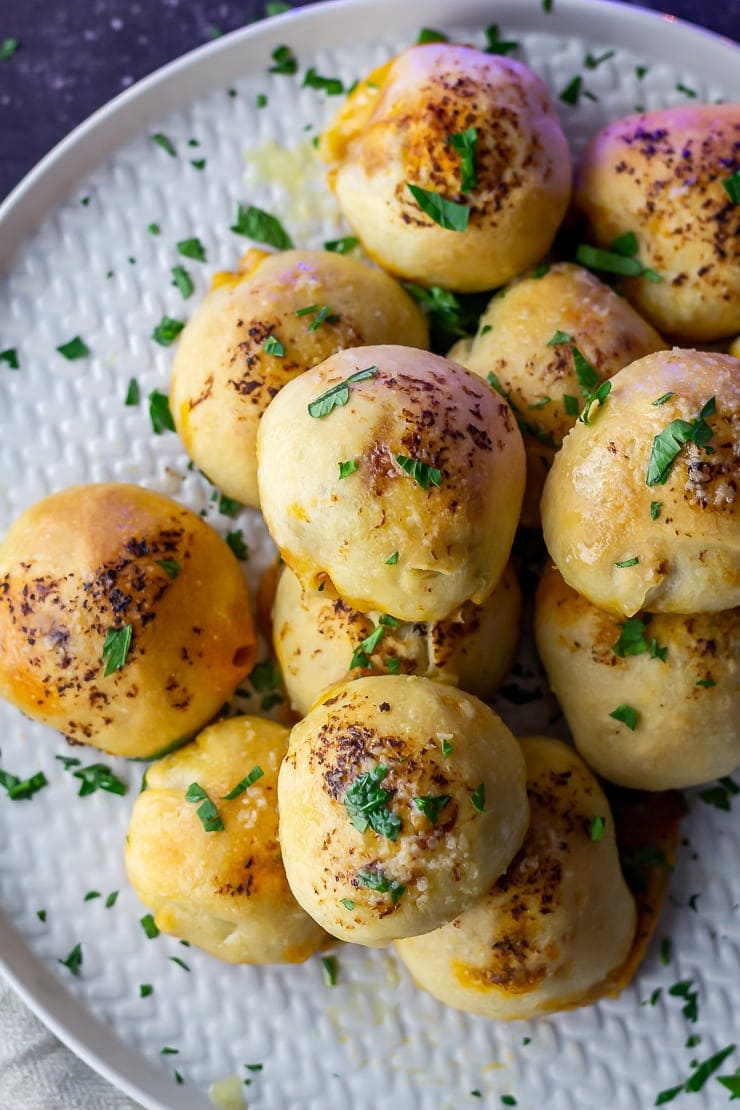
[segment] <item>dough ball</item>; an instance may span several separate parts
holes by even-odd
[[[529,527],[539,526],[539,503],[544,482],[554,455],[585,405],[586,397],[601,382],[635,359],[666,347],[659,334],[636,313],[627,302],[587,270],[569,263],[556,263],[537,277],[538,270],[521,278],[491,299],[468,350],[453,348],[449,355],[492,384],[507,397],[520,422],[527,458],[527,484],[521,523]],[[569,343],[551,344],[558,334],[568,336],[589,365],[585,368]]]
[[[218,722],[203,731],[193,742],[150,766],[146,774],[146,787],[134,804],[126,842],[125,860],[128,876],[139,897],[152,910],[158,929],[190,942],[229,963],[265,964],[302,962],[327,943],[329,939],[293,898],[284,873],[278,836],[277,781],[279,767],[287,749],[289,730],[268,719],[244,716]],[[188,790],[201,800],[187,800]]]
[[[521,591],[511,563],[483,607],[468,602],[450,619],[434,623],[397,621],[377,612],[362,614],[340,599],[315,590],[304,591],[289,567],[282,568],[273,605],[273,643],[288,694],[294,709],[304,716],[320,695],[338,683],[372,674],[416,674],[459,687],[482,698],[490,697],[511,667],[519,638],[521,611]]]
[[[603,405],[592,412],[590,426],[578,422],[565,441],[546,480],[541,506],[544,537],[551,556],[567,583],[599,607],[625,617],[640,611],[690,613],[718,610],[740,606],[740,529],[737,494],[740,478],[740,361],[729,356],[676,349],[647,356],[618,372],[612,379],[612,391]]]
[[[626,278],[622,282],[627,298],[662,332],[688,342],[714,341],[740,331],[740,206],[734,205],[723,185],[738,165],[737,152],[740,135],[740,104],[673,107],[619,120],[606,126],[589,144],[580,164],[574,201],[587,220],[591,244],[607,250],[618,237],[632,232],[637,238],[639,260],[664,280],[654,282],[643,276]]]
[[[271,404],[261,423],[258,447],[260,496],[267,526],[283,557],[307,590],[325,583],[355,609],[384,612],[404,621],[436,621],[446,618],[468,600],[480,605],[491,594],[506,565],[519,515],[525,475],[524,449],[510,408],[490,387],[454,363],[429,353],[398,346],[376,346],[343,351],[291,382]]]
[[[622,621],[599,609],[573,591],[553,567],[545,569],[537,594],[535,620],[537,646],[551,686],[561,705],[578,751],[600,776],[629,788],[654,791],[688,787],[732,773],[740,762],[740,609],[694,615],[646,614]],[[621,707],[628,707],[627,721],[610,716]]]
[[[566,210],[570,196],[571,167],[569,150],[546,86],[526,65],[507,57],[494,56],[466,46],[436,43],[412,47],[362,81],[322,136],[319,152],[330,167],[329,178],[343,213],[361,239],[364,249],[388,271],[415,282],[466,291],[486,290],[499,285],[538,261],[548,250]],[[451,230],[422,209],[408,185],[432,194],[427,204],[453,203],[452,221],[462,221],[462,230]]]
[[[428,331],[424,316],[409,295],[389,276],[353,258],[326,251],[288,251],[274,255],[252,249],[245,256],[239,273],[217,275],[213,287],[184,329],[175,354],[170,406],[178,432],[191,458],[228,497],[258,508],[256,444],[259,421],[269,402],[288,381],[343,348],[390,341],[428,348]]]
[[[383,946],[393,939],[434,929],[475,902],[504,870],[522,843],[528,820],[524,763],[517,741],[494,712],[472,696],[424,678],[383,676],[365,678],[339,686],[291,731],[289,749],[279,776],[280,835],[287,877],[297,901],[334,937],[370,946]]]
[[[736,358],[740,359],[740,336],[738,336],[732,343],[729,348],[729,354]]]
[[[112,754],[146,759],[205,725],[251,669],[257,651],[246,583],[238,563],[221,537],[193,513],[163,495],[125,484],[106,483],[71,487],[40,501],[16,519],[0,547],[0,694],[32,718],[60,731],[73,741],[88,743]]]
[[[505,874],[495,882],[485,897],[453,921],[426,935],[397,941],[396,951],[418,985],[446,1004],[470,1013],[499,1020],[525,1019],[592,1002],[613,990],[613,980],[630,953],[635,933],[636,918],[634,902],[622,877],[609,805],[594,776],[571,748],[558,740],[536,737],[520,741],[526,762],[531,821],[524,844]]]

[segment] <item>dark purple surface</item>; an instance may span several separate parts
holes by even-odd
[[[96,109],[125,88],[167,62],[210,39],[214,33],[233,30],[264,16],[265,0],[0,0],[0,41],[12,36],[21,44],[14,56],[0,63],[0,196],[4,196],[52,146]],[[642,5],[680,17],[735,38],[740,37],[740,0],[644,0]],[[312,0],[295,0],[292,7],[304,6]],[[420,8],[420,26],[423,22],[423,4]]]

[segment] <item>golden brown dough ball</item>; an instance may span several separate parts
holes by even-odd
[[[217,275],[212,288],[183,331],[175,356],[170,401],[177,430],[191,458],[226,495],[252,507],[259,507],[256,472],[256,443],[259,421],[268,404],[285,383],[340,349],[378,342],[402,342],[411,346],[428,347],[428,331],[424,316],[409,295],[391,277],[355,259],[326,251],[292,250],[273,255],[253,249],[245,255],[239,273]]]
[[[501,390],[519,416],[527,458],[527,480],[522,521],[527,528],[539,525],[539,500],[552,457],[584,407],[588,393],[628,363],[666,346],[659,334],[636,313],[627,302],[587,270],[570,263],[556,263],[538,276],[536,271],[521,278],[493,297],[480,321],[477,334],[467,348],[457,346],[448,354]],[[551,343],[558,336],[570,336],[571,342]],[[584,368],[578,354],[589,364]]]
[[[337,687],[292,730],[288,752],[279,775],[280,836],[288,881],[299,904],[334,937],[370,946],[381,946],[398,937],[421,934],[452,918],[479,898],[508,864],[523,840],[528,820],[523,756],[515,739],[493,711],[472,696],[424,678],[381,676],[360,679]]]
[[[610,395],[592,414],[589,427],[579,422],[568,435],[546,480],[541,506],[544,537],[551,556],[567,583],[601,609],[629,617],[640,611],[690,613],[734,608],[740,604],[740,528],[737,493],[740,482],[740,362],[731,356],[676,349],[649,355],[615,374]]]
[[[740,762],[740,609],[694,615],[648,614],[622,621],[593,606],[567,586],[556,569],[548,566],[539,584],[535,613],[536,642],[551,688],[560,702],[578,751],[599,775],[626,787],[654,791],[688,787],[732,773]]]
[[[29,716],[61,732],[74,741],[85,742],[115,755],[147,758],[199,729],[213,716],[252,667],[257,646],[245,580],[236,559],[220,536],[193,513],[163,495],[125,484],[107,483],[72,487],[43,499],[17,518],[0,546],[0,694]]]
[[[673,107],[623,119],[607,125],[592,141],[583,155],[577,178],[575,203],[587,220],[592,244],[607,250],[615,239],[630,232],[637,237],[639,261],[663,278],[655,282],[644,276],[624,278],[623,285],[627,297],[660,331],[687,342],[711,341],[736,334],[740,328],[740,206],[734,205],[723,185],[737,166],[737,151],[740,138],[740,104]]]
[[[456,1009],[499,1020],[525,1019],[592,1002],[607,993],[614,993],[616,975],[628,956],[635,934],[635,905],[622,876],[609,805],[594,776],[571,748],[557,740],[539,737],[522,739],[532,820],[524,844],[507,871],[474,906],[443,927],[425,935],[396,941],[396,951],[418,985]]]
[[[328,942],[326,935],[298,905],[290,892],[283,867],[278,836],[277,781],[279,767],[287,749],[289,730],[271,720],[246,716],[221,721],[205,729],[193,742],[150,766],[146,775],[146,786],[135,802],[126,842],[125,862],[128,876],[139,897],[154,913],[155,922],[162,931],[188,941],[229,963],[269,964],[302,962]]]
[[[536,262],[547,252],[566,210],[570,194],[571,168],[569,150],[546,86],[524,63],[464,46],[438,43],[412,47],[360,83],[322,136],[319,152],[330,167],[329,178],[342,210],[367,252],[387,270],[412,281],[465,291],[486,290],[502,283]],[[430,194],[424,203],[438,211],[436,220],[423,209],[408,185]]]
[[[521,590],[511,563],[483,607],[467,602],[453,619],[432,623],[398,622],[378,612],[360,614],[340,598],[332,598],[316,590],[304,591],[289,567],[282,567],[272,611],[274,648],[293,709],[304,716],[319,696],[336,684],[370,674],[416,674],[459,687],[482,698],[490,697],[511,667],[519,637],[521,610]]]
[[[740,358],[740,336],[738,336],[729,347],[729,354],[736,358]]]
[[[376,346],[343,351],[288,384],[270,405],[261,423],[258,446],[260,497],[267,526],[284,559],[307,590],[324,583],[359,611],[380,611],[406,621],[445,619],[469,599],[479,605],[491,594],[507,563],[520,510],[525,468],[521,436],[508,406],[490,387],[459,366],[433,354],[397,346]]]

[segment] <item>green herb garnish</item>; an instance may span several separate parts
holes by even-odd
[[[403,455],[396,455],[396,461],[403,471],[425,490],[429,490],[430,486],[440,487],[442,483],[442,474],[440,470],[418,459],[413,459]]]
[[[462,132],[454,133],[449,136],[448,142],[460,156],[461,193],[469,193],[475,188],[478,182],[475,164],[475,154],[478,135],[476,128],[470,128]]]
[[[338,979],[338,966],[336,957],[332,956],[322,957],[322,966],[325,982],[328,987],[336,987]]]
[[[735,205],[740,204],[740,171],[737,171],[728,177],[722,180],[722,185],[730,200]]]
[[[613,711],[609,713],[610,717],[622,723],[631,730],[634,731],[637,725],[639,718],[638,712],[632,707],[626,704],[621,704]]]
[[[182,256],[206,263],[206,252],[204,247],[199,238],[194,237],[177,242],[176,246],[178,251]]]
[[[398,902],[405,890],[405,886],[394,880],[389,880],[380,869],[359,869],[356,874],[358,883],[367,888],[382,893],[390,893],[391,900],[394,905]]]
[[[77,778],[82,782],[77,796],[87,796],[99,789],[111,793],[122,796],[127,793],[127,786],[105,765],[97,763],[73,771],[73,777]]]
[[[436,824],[439,819],[441,811],[447,806],[451,799],[450,795],[433,795],[416,796],[413,800],[415,806],[432,824]]]
[[[285,349],[284,344],[273,335],[269,335],[262,346],[265,353],[276,357],[283,357],[285,354]]]
[[[662,506],[662,502],[658,501],[652,501],[650,505],[650,511],[651,519],[655,521],[659,518],[661,512]]]
[[[185,326],[185,322],[167,316],[163,316],[160,322],[154,327],[151,337],[160,345],[166,347],[170,346],[178,336]]]
[[[435,192],[427,190],[407,182],[407,187],[422,211],[441,227],[448,230],[463,232],[467,229],[469,217],[469,209],[467,205],[448,200]]]
[[[180,264],[171,269],[171,273],[173,278],[172,284],[178,289],[184,299],[190,298],[194,290],[194,286],[189,274]]]
[[[151,139],[167,153],[172,157],[176,157],[176,150],[170,139],[162,133],[156,133],[151,135]]]
[[[615,55],[615,50],[609,50],[600,55],[594,55],[590,52],[586,53],[583,63],[585,68],[593,70]]]
[[[4,362],[11,370],[19,370],[19,362],[16,348],[8,348],[0,352],[0,362]]]
[[[181,572],[182,568],[178,561],[173,559],[167,559],[163,560],[158,560],[156,565],[160,566],[171,580],[176,579]]]
[[[453,746],[450,742],[453,736],[441,736],[441,745],[442,753],[444,758],[449,758],[453,750]]]
[[[239,501],[228,497],[221,492],[218,497],[218,510],[220,514],[229,517],[234,517],[240,512],[243,506]]]
[[[354,460],[340,461],[339,464],[339,480],[344,479],[357,471],[359,465],[357,460],[353,459]]]
[[[583,79],[579,74],[571,79],[568,83],[562,90],[559,95],[559,99],[563,102],[573,106],[577,105],[581,95]]]
[[[0,770],[0,785],[6,790],[10,800],[27,800],[43,788],[49,784],[43,772],[38,772],[23,780],[8,772]]]
[[[187,972],[190,972],[191,969],[187,963],[179,957],[175,956],[169,956],[169,960],[177,965]]]
[[[171,412],[167,395],[157,390],[155,390],[149,393],[149,412],[152,428],[155,434],[160,435],[164,430],[175,431],[175,426],[173,417]]]
[[[419,32],[416,42],[417,45],[426,44],[436,42],[448,42],[449,38],[446,34],[437,30],[429,28],[422,28]]]
[[[227,533],[225,541],[235,556],[240,561],[247,561],[249,556],[248,546],[244,541],[242,528],[234,531]]]
[[[344,798],[344,804],[351,822],[359,832],[364,833],[368,827],[378,834],[393,840],[398,839],[401,827],[401,818],[389,808],[388,803],[394,792],[383,789],[380,785],[387,775],[388,767],[381,762],[376,768],[359,776],[348,789]]]
[[[669,391],[659,397],[650,403],[655,407],[664,405],[670,398],[676,395],[673,392]]]
[[[77,943],[64,960],[59,959],[58,962],[69,969],[74,976],[79,976],[79,970],[83,962],[81,943]]]
[[[604,835],[606,824],[606,817],[600,816],[595,816],[590,819],[589,832],[590,840],[594,842],[598,842],[602,840]]]
[[[292,5],[284,0],[269,0],[265,5],[265,13],[268,18],[291,10]]]
[[[223,798],[223,800],[233,800],[238,797],[243,793],[263,776],[264,772],[259,765],[257,765],[228,793]]]
[[[125,406],[134,406],[138,405],[140,398],[140,393],[138,383],[135,378],[131,378],[129,381],[124,401]]]
[[[233,232],[272,246],[280,250],[291,249],[294,245],[292,240],[278,219],[269,213],[255,206],[246,207],[238,203],[236,222],[230,228]]]
[[[286,45],[280,45],[272,52],[271,56],[273,63],[268,72],[276,74],[287,75],[294,75],[297,71],[298,65],[297,60],[291,49]]]
[[[340,902],[347,910],[351,912],[355,909],[355,902],[348,898],[341,898]]]
[[[485,807],[485,783],[481,782],[477,788],[470,794],[470,801],[476,811],[483,812]]]
[[[655,271],[645,266],[635,257],[613,249],[609,251],[583,244],[579,244],[576,251],[576,260],[584,266],[595,269],[624,276],[643,277],[653,282],[662,282],[663,278]],[[624,241],[624,236],[614,241],[620,243]]]
[[[639,564],[639,557],[634,557],[621,561],[615,562],[615,567],[620,568],[628,568]]]
[[[108,894],[105,901],[105,907],[108,909],[112,908],[115,904],[117,900],[119,892],[116,890]]]
[[[697,418],[690,422],[679,419],[674,420],[661,432],[653,440],[646,479],[646,485],[664,484],[670,475],[673,465],[680,452],[683,445],[690,442],[696,446],[708,450],[707,445],[713,434],[713,430],[706,422],[706,417],[714,415],[716,410],[716,401],[714,395],[702,407]]]
[[[200,802],[196,814],[200,820],[206,832],[224,831],[224,825],[216,807],[204,789],[195,781],[189,787],[184,796],[188,802]]]
[[[335,408],[344,406],[348,403],[350,394],[350,385],[375,377],[379,371],[374,365],[356,372],[327,390],[313,401],[309,403],[307,407],[309,415],[317,419],[327,416]]]
[[[322,90],[329,96],[340,95],[345,92],[344,86],[341,79],[325,77],[317,73],[314,67],[310,67],[305,74],[302,86]]]
[[[84,903],[101,897],[100,892],[92,890],[86,893],[83,899]]]
[[[63,357],[69,361],[77,360],[86,357],[90,354],[90,350],[82,339],[78,335],[68,342],[57,347],[56,349]]]
[[[279,685],[281,678],[279,669],[273,660],[267,659],[257,663],[248,677],[249,681],[257,693],[270,693]]]
[[[733,797],[740,793],[740,789],[731,777],[724,777],[719,780],[718,785],[704,790],[699,793],[699,797],[706,803],[711,805],[720,810],[727,812],[731,811],[731,801]]]
[[[7,37],[0,44],[0,61],[6,61],[14,55],[18,48],[19,44],[18,40],[12,37]]]
[[[485,29],[485,33],[487,41],[486,52],[490,54],[506,56],[516,50],[520,45],[518,41],[504,40],[500,38],[499,24],[492,24]]]
[[[140,923],[148,939],[154,939],[159,935],[160,931],[155,922],[153,917],[150,913],[145,915],[140,919]]]
[[[397,565],[399,558],[399,551],[394,551],[385,561],[385,565]]]
[[[356,248],[359,244],[359,239],[353,236],[346,236],[335,240],[325,241],[323,245],[324,250],[340,254],[347,254]]]
[[[105,663],[104,676],[108,677],[115,671],[123,668],[131,645],[132,635],[132,625],[125,625],[118,628],[109,628],[106,633],[101,655],[101,659]]]

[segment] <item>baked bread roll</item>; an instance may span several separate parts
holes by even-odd
[[[524,763],[517,741],[494,712],[472,696],[424,678],[381,676],[360,679],[337,687],[294,728],[279,778],[280,837],[288,881],[299,904],[334,937],[370,946],[383,946],[393,939],[433,930],[475,902],[509,863],[523,840],[528,820]]]
[[[634,360],[666,347],[662,339],[620,296],[583,267],[563,262],[551,265],[544,274],[529,273],[506,288],[504,295],[494,295],[480,321],[478,331],[468,349],[456,346],[448,355],[493,384],[507,397],[519,420],[527,456],[527,485],[521,522],[528,527],[539,526],[539,499],[552,458],[598,384]]]
[[[740,609],[692,615],[646,614],[623,622],[592,605],[566,585],[558,571],[549,565],[543,573],[536,596],[535,625],[537,647],[552,689],[560,702],[578,751],[593,770],[606,779],[634,789],[655,791],[690,787],[732,773],[740,761]]]
[[[627,298],[661,331],[687,343],[711,341],[736,334],[740,328],[740,207],[732,202],[723,184],[737,167],[737,146],[740,135],[740,104],[678,106],[629,117],[607,125],[591,142],[581,158],[574,201],[586,219],[592,245],[608,249],[616,238],[631,233],[636,237],[638,261],[661,277],[660,281],[645,276],[625,277],[622,283]]]
[[[290,568],[282,567],[272,610],[273,645],[292,707],[303,716],[323,693],[339,683],[371,674],[416,674],[459,687],[483,699],[491,696],[512,665],[519,637],[521,610],[521,592],[515,571],[510,563],[492,594],[481,607],[468,602],[450,619],[434,623],[397,622],[378,612],[362,614],[341,599],[327,597],[325,592],[304,591]]]
[[[604,404],[592,411],[590,424],[577,423],[564,442],[545,483],[541,505],[544,536],[550,554],[567,583],[594,604],[617,615],[631,616],[639,611],[689,613],[718,610],[740,606],[740,520],[737,493],[740,477],[740,361],[727,355],[676,349],[647,356],[616,373]]]
[[[635,933],[635,905],[622,877],[609,805],[594,776],[571,748],[558,740],[538,737],[521,740],[525,760],[532,820],[524,844],[505,874],[494,883],[485,897],[453,921],[427,935],[396,941],[396,951],[418,985],[447,1005],[496,1020],[526,1019],[592,1002],[613,990],[613,979],[629,954]]]
[[[43,499],[17,518],[0,546],[0,694],[29,716],[65,734],[71,741],[84,742],[113,754],[146,759],[199,729],[215,714],[253,666],[257,647],[246,584],[239,564],[221,537],[196,515],[165,496],[132,485],[105,483],[72,487]]]
[[[227,496],[254,507],[259,507],[256,473],[256,443],[258,424],[268,403],[288,381],[345,347],[399,341],[414,347],[428,347],[428,329],[422,311],[394,279],[355,259],[326,251],[287,251],[275,255],[250,249],[235,274],[217,274],[210,292],[182,331],[174,359],[170,401],[177,430],[190,457]]]
[[[456,44],[436,43],[412,47],[362,80],[321,137],[319,152],[329,166],[329,179],[341,208],[368,253],[387,270],[411,281],[464,291],[486,290],[501,284],[539,260],[548,251],[568,205],[571,182],[570,153],[546,86],[528,67],[517,61]]]
[[[383,612],[405,621],[439,621],[449,616],[468,600],[481,605],[494,589],[506,565],[520,511],[525,468],[521,437],[509,407],[490,387],[459,366],[433,354],[398,346],[376,346],[343,351],[289,383],[270,405],[261,422],[258,443],[260,497],[266,524],[284,559],[307,589],[332,588],[354,609]]]
[[[125,860],[128,876],[139,897],[152,911],[159,930],[188,941],[229,963],[265,964],[302,962],[330,940],[294,900],[284,875],[278,838],[277,773],[287,747],[288,729],[265,718],[243,716],[221,721],[205,729],[192,743],[153,764],[146,773],[146,786],[135,802],[126,841]]]

